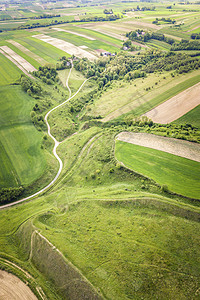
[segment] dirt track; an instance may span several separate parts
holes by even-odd
[[[26,284],[24,283],[18,278],[12,274],[8,273],[4,271],[0,270],[0,299],[3,300],[37,300],[37,298]]]
[[[163,103],[146,113],[145,115],[153,121],[153,122],[158,123],[165,124],[170,123],[179,118],[200,104],[200,83],[198,83],[175,96]]]
[[[190,159],[195,161],[200,162],[200,144],[198,144],[187,141],[180,140],[172,138],[164,137],[146,133],[140,133],[122,132],[117,136],[117,140],[118,140],[130,143],[137,145],[146,147],[162,151],[176,155],[182,157]]]

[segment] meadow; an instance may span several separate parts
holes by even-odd
[[[200,181],[199,173],[199,169],[200,163],[184,158],[161,151],[140,146],[119,141],[116,141],[116,147],[115,152],[116,158],[126,166],[136,172],[154,180],[161,185],[166,185],[170,191],[189,197],[199,199],[199,179]]]
[[[192,125],[197,127],[200,128],[200,105],[198,105],[198,106],[180,118],[173,122],[176,124],[182,124],[187,123],[192,124]]]
[[[129,80],[123,78],[110,81],[102,89],[98,83],[98,79],[89,79],[79,93],[66,104],[53,111],[48,118],[52,133],[60,143],[57,148],[57,152],[63,163],[63,169],[57,181],[44,192],[28,201],[0,211],[0,269],[4,269],[15,274],[30,286],[39,300],[45,300],[38,291],[43,290],[47,299],[54,300],[71,299],[97,299],[126,300],[130,299],[159,300],[199,299],[200,267],[198,263],[200,253],[199,226],[200,214],[199,191],[199,163],[164,152],[114,140],[121,131],[146,132],[163,135],[167,132],[180,134],[183,129],[185,135],[198,134],[198,130],[190,126],[184,127],[185,122],[199,128],[199,106],[165,128],[151,123],[143,124],[141,118],[136,124],[128,125],[129,117],[140,116],[147,111],[200,81],[199,69],[185,74],[170,74],[175,71],[154,72],[146,77]],[[89,51],[94,52],[98,48],[117,53],[121,47],[126,33],[139,28],[152,32],[165,33],[178,41],[182,38],[189,39],[192,32],[198,32],[198,22],[199,6],[194,4],[134,2],[118,2],[111,0],[109,4],[93,1],[92,5],[79,2],[79,7],[73,2],[67,8],[65,1],[42,3],[46,9],[34,2],[29,8],[25,2],[13,10],[13,3],[3,14],[14,17],[27,19],[0,22],[0,28],[7,31],[0,32],[1,45],[7,45],[37,68],[41,65],[36,59],[11,44],[7,40],[16,41],[54,67],[61,57],[70,55],[32,36],[42,33],[68,41],[77,46],[87,46]],[[58,78],[61,80],[48,85],[37,77],[36,81],[41,86],[42,94],[33,98],[23,91],[20,85],[13,84],[21,77],[22,72],[0,53],[0,87],[1,109],[0,132],[1,136],[0,149],[2,160],[0,167],[0,188],[24,186],[25,190],[19,199],[31,195],[47,185],[55,176],[58,170],[58,162],[52,152],[53,142],[48,135],[45,124],[34,126],[29,113],[44,116],[49,110],[68,99],[69,93],[66,84],[70,69],[58,71]],[[105,16],[102,11],[108,6],[121,15],[123,10],[138,7],[150,7],[155,6],[155,10],[123,12],[123,18],[113,22],[79,22],[27,30],[7,30],[22,24],[43,23],[54,19],[28,19],[46,13],[62,14],[60,20],[70,20],[95,16]],[[73,96],[87,77],[73,67],[69,81],[69,86]],[[139,56],[145,56],[146,51],[169,51],[170,45],[154,39],[147,44],[148,48],[142,47]],[[171,18],[184,23],[178,28],[163,22],[158,26],[152,23],[155,18]],[[95,41],[63,31],[54,31],[55,27],[91,37]],[[26,278],[26,271],[34,278]],[[138,54],[133,52],[137,60]]]
[[[36,130],[31,121],[30,112],[35,103],[32,98],[22,91],[20,86],[0,86],[1,102],[1,119],[0,123],[1,141],[1,153],[4,159],[3,158],[1,169],[1,187],[10,187],[18,185],[29,185],[42,175],[46,166],[46,162],[41,148],[40,149],[43,134]]]

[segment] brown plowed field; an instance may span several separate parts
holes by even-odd
[[[170,123],[179,118],[200,104],[200,83],[198,83],[175,96],[156,107],[145,114],[148,118],[150,118],[153,122],[158,123],[165,124]]]
[[[26,284],[21,281],[20,279],[12,274],[8,273],[4,271],[0,270],[0,299],[3,300],[37,300],[37,298]]]
[[[165,137],[155,135],[146,133],[137,133],[125,132],[121,132],[117,137],[118,140],[129,143],[158,150],[173,154],[182,157],[193,160],[199,162],[200,162],[200,144],[193,143],[188,141],[185,141],[177,139]]]

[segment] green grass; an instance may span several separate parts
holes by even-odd
[[[65,41],[69,42],[75,45],[76,46],[87,46],[89,50],[105,49],[103,50],[105,50],[114,52],[119,50],[119,49],[118,45],[113,44],[113,45],[108,44],[110,43],[106,43],[97,39],[93,41],[89,40],[86,38],[78,36],[65,32],[51,32],[53,31],[47,33],[47,34],[55,38],[61,39]],[[86,51],[87,51],[87,49],[83,49]]]
[[[192,77],[183,82],[176,85],[167,91],[154,98],[143,105],[142,105],[134,110],[133,112],[137,115],[141,115],[145,113],[153,108],[167,100],[183,91],[192,86],[196,84],[200,81],[200,75],[199,75]]]
[[[180,118],[175,121],[174,122],[174,123],[179,124],[183,124],[188,123],[194,125],[192,126],[200,127],[200,105],[199,105],[193,109]]]
[[[0,123],[1,145],[1,152],[3,159],[1,169],[1,174],[0,187],[8,187],[19,184],[28,185],[37,179],[44,171],[46,164],[42,150],[40,149],[42,134],[36,130],[32,123],[29,115],[34,103],[33,99],[23,92],[20,86],[4,86],[0,88],[1,98],[1,119]]]
[[[0,46],[7,46],[11,49],[16,53],[22,57],[27,61],[33,66],[37,69],[39,68],[40,64],[41,63],[39,63],[34,59],[20,50],[16,47],[14,46],[10,43],[3,41],[1,43],[0,41]]]
[[[0,86],[1,86],[13,83],[18,79],[23,72],[8,59],[2,54],[0,52]],[[8,71],[9,69],[9,73]]]
[[[87,201],[70,204],[67,212],[61,213],[44,214],[38,217],[34,223],[42,232],[49,239],[61,250],[68,259],[73,262],[94,285],[99,287],[106,299],[114,299],[118,300],[125,299],[186,299],[195,293],[198,282],[199,266],[196,262],[199,252],[199,241],[198,236],[199,224],[174,215],[169,212],[169,207],[162,207],[162,202],[150,200],[147,195],[146,200],[122,201]],[[193,245],[193,251],[189,251]],[[187,260],[188,264],[183,263]]]
[[[136,172],[153,179],[161,185],[167,185],[170,191],[186,196],[193,198],[199,198],[200,189],[199,188],[200,175],[199,172],[200,163],[184,158],[180,157],[164,152],[144,147],[123,142],[119,141],[116,141],[116,146],[115,153],[117,159]]]
[[[64,56],[68,57],[69,55],[65,52],[49,44],[39,40],[35,38],[29,37],[25,37],[15,40],[18,42],[28,49],[34,53],[38,55],[47,61],[47,62],[55,64],[58,60],[60,57]]]

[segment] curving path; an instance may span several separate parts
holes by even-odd
[[[48,116],[55,110],[65,104],[77,95],[80,91],[88,79],[85,80],[73,96],[71,96],[71,90],[69,86],[69,80],[73,66],[73,64],[72,63],[72,67],[70,70],[68,76],[67,80],[66,85],[69,91],[69,98],[65,101],[52,109],[46,114],[44,119],[46,123],[48,130],[48,134],[53,140],[55,144],[54,143],[53,153],[59,163],[59,169],[54,179],[46,186],[37,192],[29,196],[17,201],[0,206],[0,209],[4,209],[23,202],[36,196],[40,194],[46,190],[55,183],[61,172],[63,167],[63,163],[56,151],[56,150],[58,146],[61,142],[58,142],[55,137],[50,133],[51,129],[47,119],[48,119]]]

